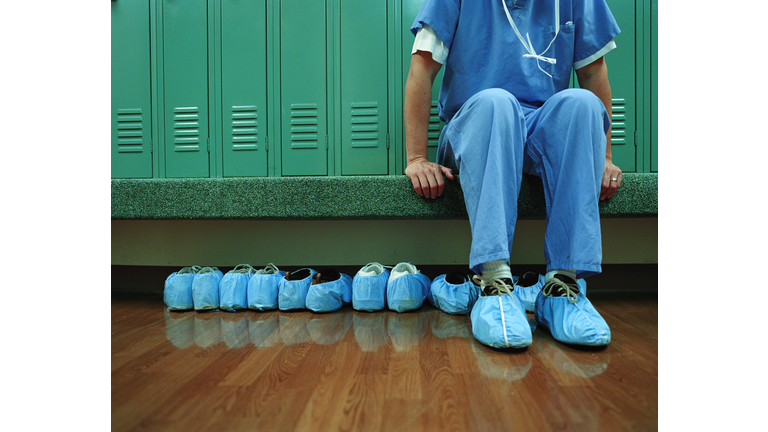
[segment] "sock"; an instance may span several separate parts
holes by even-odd
[[[547,272],[545,276],[545,283],[551,279],[555,274],[559,274],[572,278],[575,282],[577,278],[576,275],[576,271],[571,269],[565,269],[563,270],[552,270]]]
[[[499,260],[487,262],[482,265],[482,271],[481,273],[483,277],[494,279],[500,279],[505,278],[512,279],[511,271],[509,266],[505,260]]]

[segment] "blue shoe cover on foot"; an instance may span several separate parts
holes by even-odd
[[[544,275],[538,274],[531,272],[525,272],[529,275],[524,274],[522,277],[513,276],[514,288],[513,295],[515,295],[521,303],[527,312],[533,312],[536,299],[544,284]],[[535,283],[528,286],[521,286],[520,283],[531,284],[531,278],[535,278]]]
[[[247,264],[241,264],[225,274],[220,283],[220,308],[225,311],[234,312],[238,310],[247,309],[247,286],[250,278],[253,273],[253,268]]]
[[[579,345],[596,346],[606,345],[610,342],[611,336],[609,327],[588,299],[580,292],[569,298],[565,296],[557,297],[551,297],[540,292],[536,300],[534,317],[538,323],[549,329],[553,337],[560,342]]]
[[[432,281],[428,298],[431,304],[445,312],[450,314],[463,315],[469,315],[479,295],[479,287],[463,274],[459,272],[453,272],[453,273],[441,275],[437,277]]]
[[[352,292],[352,278],[345,274],[330,269],[318,272],[320,283],[314,283],[309,287],[306,298],[306,308],[316,312],[330,312],[338,310],[344,305],[351,302]],[[323,276],[327,276],[329,273],[333,280],[325,281]]]
[[[518,299],[511,294],[480,296],[470,314],[473,335],[478,341],[486,345],[497,348],[521,348],[532,344],[532,335],[531,328],[522,305]]]
[[[390,272],[379,263],[369,263],[358,271],[353,280],[352,287],[352,305],[354,309],[364,311],[376,311],[384,309],[387,305],[386,300],[386,289],[388,280],[390,276]]]
[[[178,271],[173,273],[166,279],[164,287],[164,301],[169,310],[191,310],[194,306],[192,290],[193,281],[200,267],[195,266],[193,267],[185,267]]]
[[[398,312],[403,312],[420,308],[428,295],[431,283],[430,279],[425,275],[419,272],[416,267],[409,263],[401,263],[394,267],[390,275],[387,286],[387,301],[389,309]]]
[[[197,274],[193,281],[192,289],[194,310],[210,310],[219,309],[220,305],[219,298],[219,288],[220,282],[223,277],[223,273],[216,267],[203,267]]]
[[[289,274],[287,274],[279,281],[278,288],[278,306],[280,310],[284,310],[306,309],[306,297],[313,278],[317,272],[312,269],[308,268],[306,269],[300,269],[290,274],[295,274],[304,270],[308,270],[309,275],[298,280],[288,280]]]
[[[285,275],[286,271],[280,271],[277,267],[270,263],[266,268],[257,271],[252,275],[248,283],[247,291],[248,307],[249,309],[262,311],[276,309],[278,308],[278,286],[280,281]]]

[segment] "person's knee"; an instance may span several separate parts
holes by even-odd
[[[601,100],[592,92],[588,90],[571,88],[559,92],[552,96],[551,101],[561,105],[568,106],[569,109],[575,109],[583,112],[586,110],[597,113],[602,113],[605,108]]]
[[[472,96],[467,102],[476,108],[498,109],[507,112],[521,112],[520,105],[517,99],[509,92],[500,88],[489,88],[481,91]]]

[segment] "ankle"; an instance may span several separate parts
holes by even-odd
[[[512,279],[511,271],[509,266],[505,260],[499,260],[495,261],[490,261],[483,264],[481,273],[483,277],[490,279]]]

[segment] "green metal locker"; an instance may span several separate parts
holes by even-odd
[[[622,32],[614,40],[618,47],[605,56],[612,93],[612,122],[611,137],[613,162],[624,172],[637,172],[635,134],[637,122],[637,99],[635,82],[636,54],[635,2],[629,2],[625,0],[606,0]]]
[[[206,0],[162,0],[163,90],[165,163],[166,177],[209,177],[209,113],[208,102],[208,6]]]
[[[341,2],[340,34],[341,86],[341,113],[342,175],[382,175],[388,173],[387,116],[388,112],[387,89],[387,0],[349,0]]]
[[[152,139],[150,69],[150,15],[149,2],[142,0],[122,0],[117,2],[111,2],[111,165],[111,178],[152,178]]]
[[[221,115],[223,139],[223,177],[254,176],[267,176],[267,120],[269,112],[267,102],[267,58],[266,1],[221,0],[221,86],[222,90]]]
[[[414,37],[410,30],[412,24],[422,5],[424,0],[403,0],[402,11],[402,29],[403,87],[404,90],[410,66],[411,54],[414,40]],[[440,121],[438,111],[438,100],[440,87],[441,87],[444,68],[441,69],[434,81],[432,92],[432,101],[431,114],[428,129],[428,157],[430,161],[435,161],[440,133],[445,124]],[[405,136],[403,132],[402,144],[403,143],[404,169],[407,165],[407,154],[405,150]]]
[[[311,175],[328,175],[328,108],[326,42],[326,1],[312,0],[281,0],[279,13],[280,27],[279,31],[280,45],[280,84],[282,176]]]

